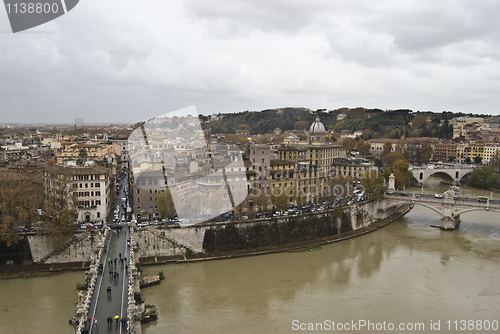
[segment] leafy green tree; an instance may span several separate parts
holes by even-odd
[[[409,187],[413,178],[413,173],[407,168],[409,168],[409,164],[406,160],[402,159],[395,161],[393,166],[394,168],[394,174],[396,178],[396,188],[398,189],[402,189],[405,187]]]
[[[475,168],[472,172],[467,184],[471,186],[483,189],[488,189],[492,188],[496,185],[498,177],[492,167],[484,166],[479,168]]]
[[[478,156],[475,156],[473,159],[475,164],[481,164],[482,160],[482,157]]]
[[[171,218],[175,216],[176,212],[174,203],[169,190],[167,187],[166,191],[161,193],[157,195],[155,199],[155,203],[157,206],[161,217],[167,218]]]
[[[466,157],[464,161],[466,164],[471,164],[471,160],[470,157]]]
[[[383,175],[376,170],[371,170],[365,172],[361,177],[360,185],[365,188],[365,193],[368,198],[376,200],[378,203],[384,199],[384,195],[387,188],[384,184],[384,179]]]

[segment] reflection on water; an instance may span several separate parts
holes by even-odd
[[[500,214],[480,211],[464,214],[458,229],[452,232],[428,227],[440,223],[440,217],[433,211],[417,205],[406,216],[375,232],[349,240],[309,250],[236,259],[175,265],[144,267],[144,274],[151,274],[163,270],[166,278],[161,284],[142,290],[147,302],[158,306],[160,315],[157,322],[143,326],[145,334],[182,333],[292,333],[292,321],[309,322],[367,320],[374,322],[422,322],[429,326],[430,322],[467,319],[478,320],[497,320],[500,313],[500,267],[498,263],[500,256]],[[0,328],[7,333],[55,333],[72,332],[67,322],[73,314],[76,298],[75,284],[83,279],[83,273],[67,273],[51,277],[0,281],[0,304]],[[426,191],[441,192],[449,187],[441,185],[431,185]],[[27,321],[12,314],[29,314]],[[485,193],[468,189],[473,196]]]

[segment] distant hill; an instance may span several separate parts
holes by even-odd
[[[374,137],[390,137],[399,138],[402,134],[408,137],[425,136],[430,136],[444,138],[451,138],[452,130],[448,123],[451,118],[465,115],[461,113],[444,112],[440,113],[426,112],[414,112],[408,109],[388,110],[359,108],[342,108],[331,110],[322,109],[314,111],[307,108],[285,107],[287,108],[268,109],[260,111],[245,111],[237,113],[219,114],[219,120],[211,120],[206,116],[201,116],[205,122],[204,127],[211,127],[211,134],[219,134],[223,133],[234,134],[242,130],[248,130],[251,135],[264,134],[279,128],[283,131],[308,127],[318,116],[327,129],[338,132],[345,129],[353,131],[369,129]],[[419,129],[413,129],[409,124],[418,113],[426,116],[429,120],[425,126]]]

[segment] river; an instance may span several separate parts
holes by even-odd
[[[152,274],[162,270],[166,278],[160,285],[142,289],[147,303],[158,305],[159,320],[143,326],[143,334],[184,333],[293,333],[311,323],[323,323],[323,330],[334,321],[336,325],[371,323],[375,326],[392,323],[396,326],[403,325],[423,333],[438,325],[443,332],[477,333],[494,331],[474,330],[460,330],[462,320],[482,321],[481,326],[500,321],[500,215],[484,211],[472,212],[462,215],[459,228],[451,232],[429,227],[440,224],[440,218],[432,210],[416,205],[407,215],[373,233],[329,245],[297,252],[290,252],[235,259],[194,263],[144,267],[144,274]],[[0,327],[3,333],[71,333],[72,329],[67,320],[72,317],[77,298],[75,285],[83,279],[83,272],[37,278],[17,279],[0,281]],[[442,192],[450,187],[431,181],[425,191]],[[462,187],[461,192],[470,196],[487,195],[491,192]],[[421,191],[419,187],[408,191]],[[360,333],[368,332],[364,326]]]

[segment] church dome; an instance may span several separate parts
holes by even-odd
[[[325,127],[321,121],[320,123],[319,117],[316,117],[316,119],[314,123],[310,126],[309,132],[325,132]]]

